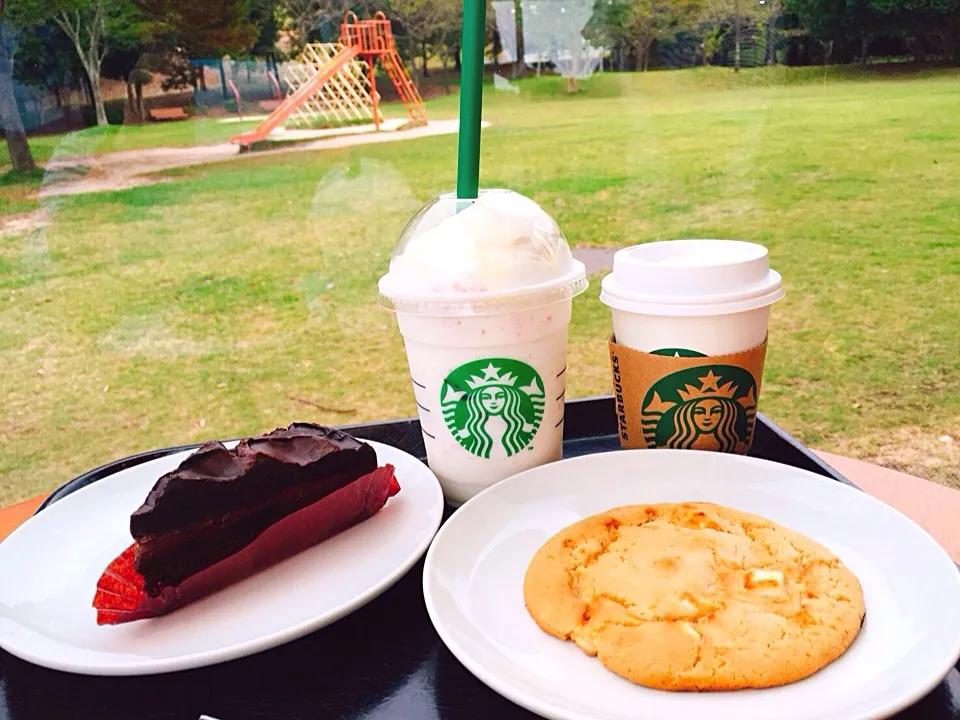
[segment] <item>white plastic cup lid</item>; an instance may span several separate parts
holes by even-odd
[[[759,244],[741,241],[708,239],[683,239],[642,244],[619,250],[614,256],[612,272],[603,278],[600,300],[610,308],[640,314],[667,316],[721,315],[749,311],[770,305],[784,296],[781,275],[770,268],[767,248]]]
[[[584,291],[587,286],[585,266],[573,257],[566,240],[553,218],[531,199],[508,189],[481,190],[477,199],[463,200],[450,193],[437,196],[420,210],[405,227],[395,247],[388,272],[379,281],[379,304],[390,310],[421,315],[475,315],[504,312],[546,305],[566,300]]]

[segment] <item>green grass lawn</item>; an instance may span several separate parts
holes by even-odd
[[[775,307],[760,409],[809,444],[874,459],[959,485],[956,465],[935,464],[946,434],[960,439],[960,202],[960,73],[876,77],[779,68],[733,73],[721,69],[598,76],[569,96],[557,77],[521,81],[521,94],[487,92],[481,170],[484,186],[505,185],[534,198],[557,217],[571,244],[617,247],[657,239],[689,236],[746,238],[764,243],[785,279],[788,297]],[[255,433],[299,419],[339,424],[415,414],[402,345],[391,316],[376,306],[376,287],[399,231],[424,201],[454,184],[456,137],[438,137],[316,153],[246,156],[235,162],[182,170],[162,185],[45,201],[53,221],[46,229],[0,238],[0,504],[52,487],[84,469],[134,451],[170,444]],[[570,339],[569,396],[608,393],[608,312],[598,301],[599,276],[577,301]],[[431,117],[456,113],[455,97],[429,103]]]

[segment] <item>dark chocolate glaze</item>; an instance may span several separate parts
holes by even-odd
[[[272,524],[291,513],[331,493],[377,468],[377,455],[371,446],[337,430],[308,423],[296,423],[257,437],[241,440],[234,450],[229,450],[219,441],[203,444],[173,471],[159,478],[143,503],[131,516],[131,533],[137,544],[134,566],[144,578],[146,593],[153,595],[241,549]]]

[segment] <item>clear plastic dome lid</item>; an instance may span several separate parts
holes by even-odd
[[[476,200],[457,199],[454,194],[442,194],[425,205],[410,221],[402,232],[392,255],[389,271],[379,282],[379,302],[386,308],[402,312],[436,315],[468,315],[501,312],[550,304],[570,298],[584,291],[588,285],[584,265],[573,257],[564,235],[553,218],[531,199],[510,190],[481,190]]]

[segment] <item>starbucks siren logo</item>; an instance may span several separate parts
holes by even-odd
[[[539,428],[544,412],[544,388],[539,374],[530,366],[520,361],[506,358],[486,358],[469,362],[452,370],[441,385],[440,398],[444,421],[455,440],[470,453],[483,458],[514,455],[528,446]]]
[[[706,355],[698,351],[695,351],[682,348],[662,348],[651,352],[651,354],[662,356],[677,357],[706,357]]]
[[[648,447],[711,450],[744,454],[751,445],[756,413],[756,384],[752,375],[743,368],[725,365],[690,367],[664,376],[648,390],[641,406],[643,437]]]

